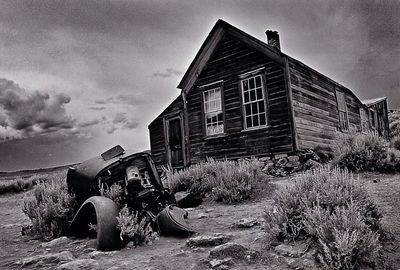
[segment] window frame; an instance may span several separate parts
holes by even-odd
[[[223,80],[204,85],[198,87],[201,89],[201,109],[202,115],[203,129],[203,133],[205,138],[211,138],[223,136],[226,134],[225,107],[223,91]],[[217,90],[218,88],[220,95],[220,103],[221,107],[219,111],[206,112],[206,101],[205,94],[208,92]],[[222,132],[212,134],[208,134],[207,123],[207,115],[210,114],[215,113],[215,112],[222,115],[222,128]],[[217,126],[219,122],[217,117]]]
[[[266,82],[265,76],[264,67],[245,73],[239,76],[239,85],[241,101],[242,119],[243,119],[242,123],[243,131],[248,131],[262,129],[269,127],[270,123],[269,118],[269,112]],[[258,115],[258,120],[260,123],[260,113],[256,114],[246,115],[246,105],[261,102],[259,101],[263,101],[264,107],[265,120],[265,124],[261,125],[248,127],[247,118],[245,117],[253,117],[254,115]],[[256,82],[256,77],[260,77],[261,87],[262,99],[257,99],[257,91],[255,95],[256,99],[253,101],[251,101],[251,96],[249,93],[249,100],[247,103],[245,98],[244,81],[252,79]],[[257,88],[256,83],[254,83],[255,87],[253,88],[255,92]],[[245,92],[250,92],[249,88]],[[258,104],[257,107],[259,109]]]

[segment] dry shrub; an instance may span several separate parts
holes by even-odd
[[[369,197],[364,187],[356,183],[352,175],[345,170],[341,170],[336,168],[331,171],[329,167],[325,166],[318,169],[306,172],[297,176],[293,186],[287,188],[276,192],[274,197],[275,207],[272,211],[267,211],[266,215],[269,222],[269,230],[275,235],[281,238],[294,240],[301,236],[306,236],[307,234],[304,229],[305,214],[307,209],[318,205],[324,209],[332,212],[335,208],[344,206],[353,201],[359,202],[362,210],[362,215],[371,227],[379,227],[379,223],[381,216],[376,206]]]
[[[315,170],[309,171],[297,176],[293,186],[277,191],[274,199],[275,207],[266,211],[266,229],[272,237],[280,241],[287,239],[294,240],[301,238],[310,238],[318,242],[318,252],[320,261],[328,269],[354,269],[346,266],[356,266],[365,263],[373,264],[377,260],[376,253],[381,249],[377,240],[382,227],[380,221],[382,216],[377,206],[370,198],[365,189],[348,171],[336,168],[332,170],[326,166]]]
[[[317,240],[317,259],[325,269],[358,269],[367,265],[374,267],[377,263],[377,259],[382,248],[379,241],[379,233],[373,230],[365,224],[364,219],[361,213],[363,211],[356,202],[350,202],[347,206],[335,207],[334,211],[327,210],[319,206],[308,209],[305,215],[305,228],[307,232]]]
[[[65,173],[61,173],[57,174],[54,174],[52,179],[48,179],[46,182],[42,181],[39,182],[34,190],[29,193],[24,199],[23,211],[30,219],[33,225],[28,229],[28,233],[41,239],[48,240],[59,237],[64,234],[76,210],[77,205],[73,195],[68,192],[67,185],[65,179]]]
[[[134,210],[130,210],[126,206],[121,209],[117,218],[118,222],[118,227],[120,230],[120,237],[123,245],[129,244],[127,243],[132,242],[134,246],[145,244],[150,244],[157,239],[157,233],[152,230],[150,218],[144,214]]]
[[[119,206],[121,206],[122,195],[123,189],[121,185],[117,183],[115,183],[110,186],[110,187],[102,185],[100,188],[100,195],[103,196],[104,196],[112,200]]]
[[[400,150],[400,135],[393,137],[390,141],[390,146],[395,149],[398,150]]]
[[[164,170],[166,177],[166,184],[173,193],[180,191],[189,191],[195,193],[199,193],[204,196],[211,196],[213,200],[228,203],[242,202],[255,196],[260,190],[264,189],[264,192],[271,189],[271,184],[268,184],[267,176],[261,171],[261,164],[257,159],[233,161],[224,160],[218,161],[208,158],[207,162],[196,164],[183,170],[174,172],[170,169]]]
[[[383,159],[378,162],[379,170],[381,172],[387,173],[391,173],[400,172],[400,150],[393,148],[388,148]]]
[[[380,162],[385,156],[388,143],[381,137],[373,133],[362,134],[358,133],[337,133],[336,138],[332,146],[334,158],[333,161],[333,165],[348,169],[352,171],[378,171]]]
[[[392,137],[399,136],[400,136],[400,109],[396,109],[398,110],[391,110],[388,115],[389,120],[389,124],[390,134]]]

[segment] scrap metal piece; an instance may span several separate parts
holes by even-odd
[[[187,222],[188,212],[176,206],[169,205],[157,215],[156,220],[161,233],[168,234],[180,234],[184,233],[188,234],[196,232]]]

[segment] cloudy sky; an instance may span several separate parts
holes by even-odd
[[[282,51],[298,59],[352,89],[361,98],[388,96],[390,108],[400,108],[400,0],[377,1],[367,0],[350,1],[232,0],[210,1],[161,0],[157,1],[81,0],[60,1],[56,0],[40,1],[0,0],[0,171],[4,171],[53,166],[80,162],[117,144],[137,151],[149,149],[148,124],[180,93],[176,86],[214,24],[220,18],[262,40],[266,29],[278,30],[280,34]]]

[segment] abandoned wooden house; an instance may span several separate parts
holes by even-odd
[[[351,90],[295,59],[281,52],[279,37],[277,31],[267,31],[267,44],[240,30],[224,21],[219,20],[208,35],[178,86],[182,93],[149,125],[151,152],[157,166],[169,164],[173,167],[181,167],[202,161],[208,157],[219,158],[236,158],[252,156],[265,156],[279,154],[291,154],[300,149],[316,149],[328,151],[337,131],[346,132],[374,130],[384,136],[388,136],[389,129],[386,97],[362,102]]]

